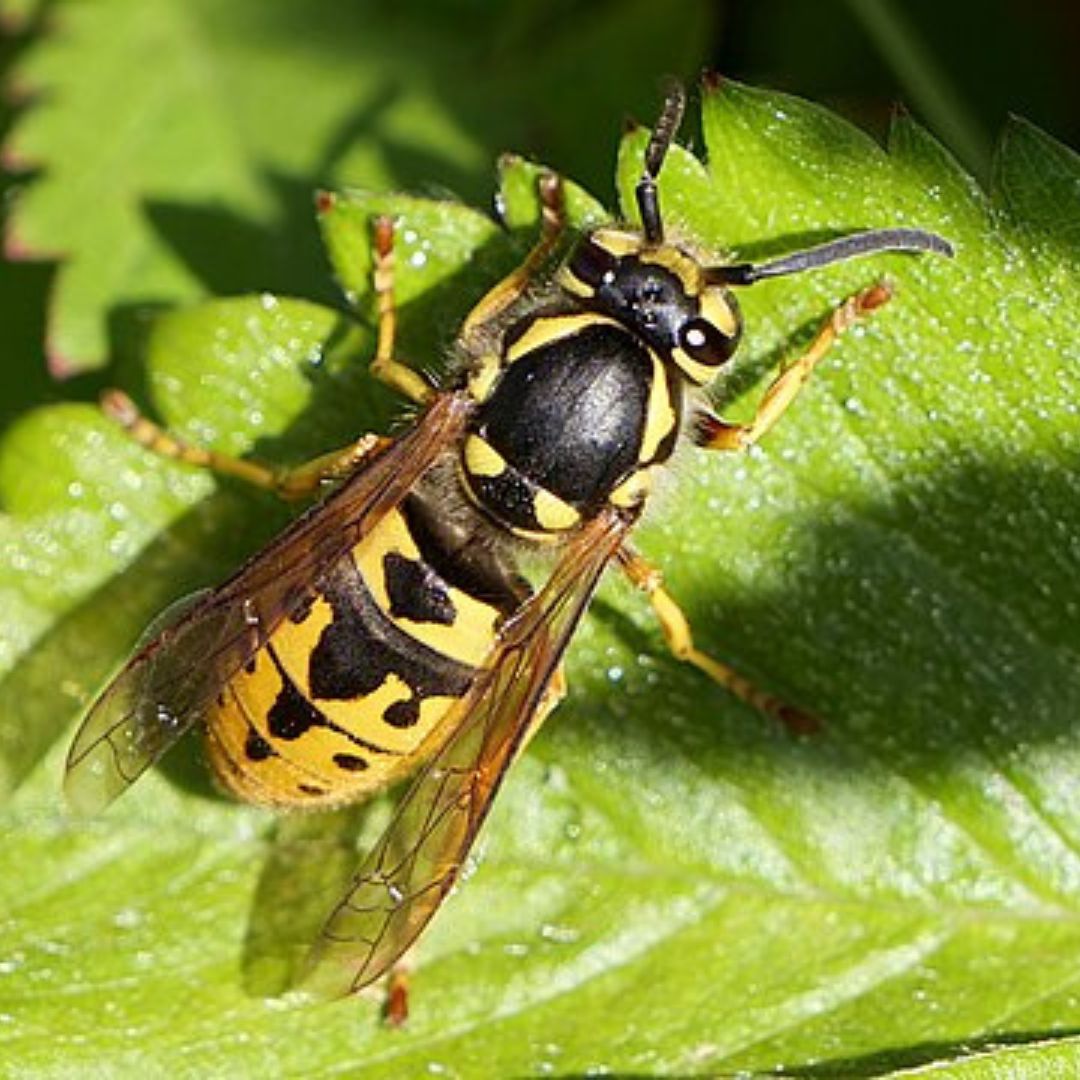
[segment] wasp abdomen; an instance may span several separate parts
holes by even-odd
[[[281,621],[247,666],[230,679],[207,718],[209,757],[222,783],[248,801],[314,805],[345,802],[407,774],[422,760],[426,740],[470,684],[494,642],[499,621],[518,607],[526,592],[479,539],[444,516],[422,491],[414,492],[320,580],[292,618]]]

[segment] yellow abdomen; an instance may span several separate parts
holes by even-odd
[[[207,718],[207,756],[220,782],[242,800],[260,804],[313,808],[355,801],[408,775],[440,745],[448,735],[442,723],[455,701],[464,694],[494,644],[498,622],[520,604],[524,591],[482,544],[444,520],[422,495],[413,494],[332,568],[291,618],[282,620],[249,663],[226,684]]]

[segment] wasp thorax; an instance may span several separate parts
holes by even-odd
[[[708,283],[700,263],[691,255],[672,244],[647,245],[639,234],[604,228],[583,237],[562,272],[561,285],[586,302],[591,309],[612,316],[665,359],[676,363],[685,377],[698,384],[712,380],[718,367],[732,357],[742,329],[736,303],[726,288]]]

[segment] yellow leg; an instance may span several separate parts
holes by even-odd
[[[551,255],[566,226],[562,180],[557,174],[546,172],[539,177],[538,188],[541,210],[541,236],[524,261],[513,271],[493,287],[470,312],[462,328],[462,338],[467,341],[472,333],[503,313],[523,294],[538,270]]]
[[[245,481],[289,500],[307,497],[316,493],[324,483],[343,477],[357,467],[361,461],[374,451],[384,448],[390,439],[374,435],[365,435],[349,446],[332,452],[292,468],[277,467],[261,462],[237,458],[189,444],[177,438],[142,415],[129,397],[120,390],[112,389],[102,394],[101,405],[106,415],[121,425],[138,444],[157,454]]]
[[[377,301],[378,317],[377,349],[369,369],[373,376],[417,404],[427,403],[432,397],[435,391],[420,374],[394,356],[397,318],[394,290],[394,226],[391,218],[383,216],[376,219],[374,227],[374,262],[373,285]]]
[[[409,986],[411,966],[407,959],[402,959],[392,967],[386,977],[386,992],[383,1007],[383,1021],[389,1028],[398,1029],[404,1026],[409,1017]]]
[[[689,622],[681,609],[664,587],[661,571],[625,546],[618,555],[621,568],[633,585],[647,596],[659,621],[666,643],[675,657],[693,665],[741,700],[783,724],[795,734],[810,734],[820,729],[820,723],[816,718],[762,690],[732,668],[695,648]]]
[[[815,368],[839,336],[862,316],[884,305],[891,297],[891,292],[885,283],[877,283],[850,297],[836,309],[821,328],[806,352],[781,372],[767,390],[752,420],[746,424],[729,423],[707,412],[702,412],[697,419],[696,442],[705,449],[740,450],[755,444],[773,427],[795,399]]]

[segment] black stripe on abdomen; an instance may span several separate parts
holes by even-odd
[[[442,654],[420,642],[398,626],[376,602],[350,554],[342,558],[319,587],[332,610],[333,620],[323,631],[309,661],[308,685],[314,700],[350,701],[370,695],[394,674],[412,691],[412,697],[389,707],[383,717],[394,727],[407,727],[418,719],[420,701],[431,696],[461,697],[473,679],[476,669]]]

